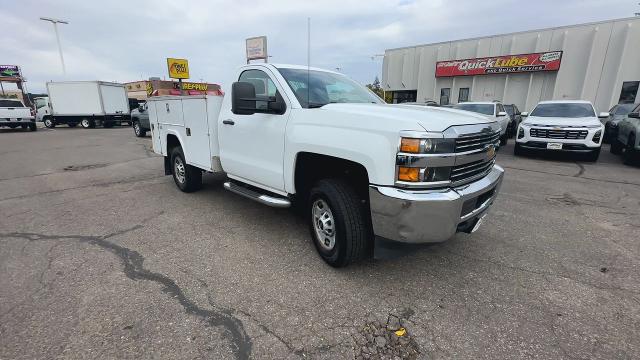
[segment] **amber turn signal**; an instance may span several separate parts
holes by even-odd
[[[402,152],[411,153],[419,153],[420,145],[420,139],[406,138],[402,138],[401,141],[400,151]]]
[[[401,181],[414,182],[418,182],[419,180],[419,176],[420,168],[400,167],[398,169],[398,180]]]

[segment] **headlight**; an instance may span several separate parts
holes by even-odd
[[[518,132],[518,136],[517,134],[518,139],[520,139],[524,137],[524,131],[523,127],[519,127]]]
[[[432,154],[453,153],[455,149],[455,139],[431,138],[401,138],[400,151],[405,153],[420,154]]]
[[[602,134],[602,130],[598,130],[594,135],[592,140],[593,142],[598,143],[600,140]]]

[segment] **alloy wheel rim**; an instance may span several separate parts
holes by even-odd
[[[176,157],[175,159],[174,170],[176,177],[180,183],[184,183],[185,181],[185,166],[180,157]]]
[[[89,121],[85,119],[83,119],[82,122],[82,126],[86,128],[90,127],[89,126]]]
[[[51,120],[47,119],[45,121],[45,125],[46,127],[50,127],[52,123]]]
[[[317,199],[312,206],[312,221],[316,235],[316,239],[322,248],[328,251],[332,250],[335,246],[336,239],[335,228],[335,221],[331,210],[326,202],[321,199]]]
[[[136,134],[136,135],[140,135],[140,129],[139,124],[136,123],[134,126],[134,130]]]

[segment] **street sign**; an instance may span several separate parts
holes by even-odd
[[[184,59],[171,58],[167,58],[167,62],[169,77],[175,79],[189,79],[189,73],[188,60]]]
[[[267,47],[267,36],[261,36],[259,37],[255,37],[246,39],[246,51],[247,63],[251,60],[262,59],[266,62],[268,58]]]

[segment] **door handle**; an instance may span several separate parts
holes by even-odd
[[[228,125],[234,125],[235,123],[234,121],[230,119],[225,119],[227,120],[223,120],[223,124]]]
[[[168,103],[166,103],[166,112],[169,113],[170,112],[170,108]]]

